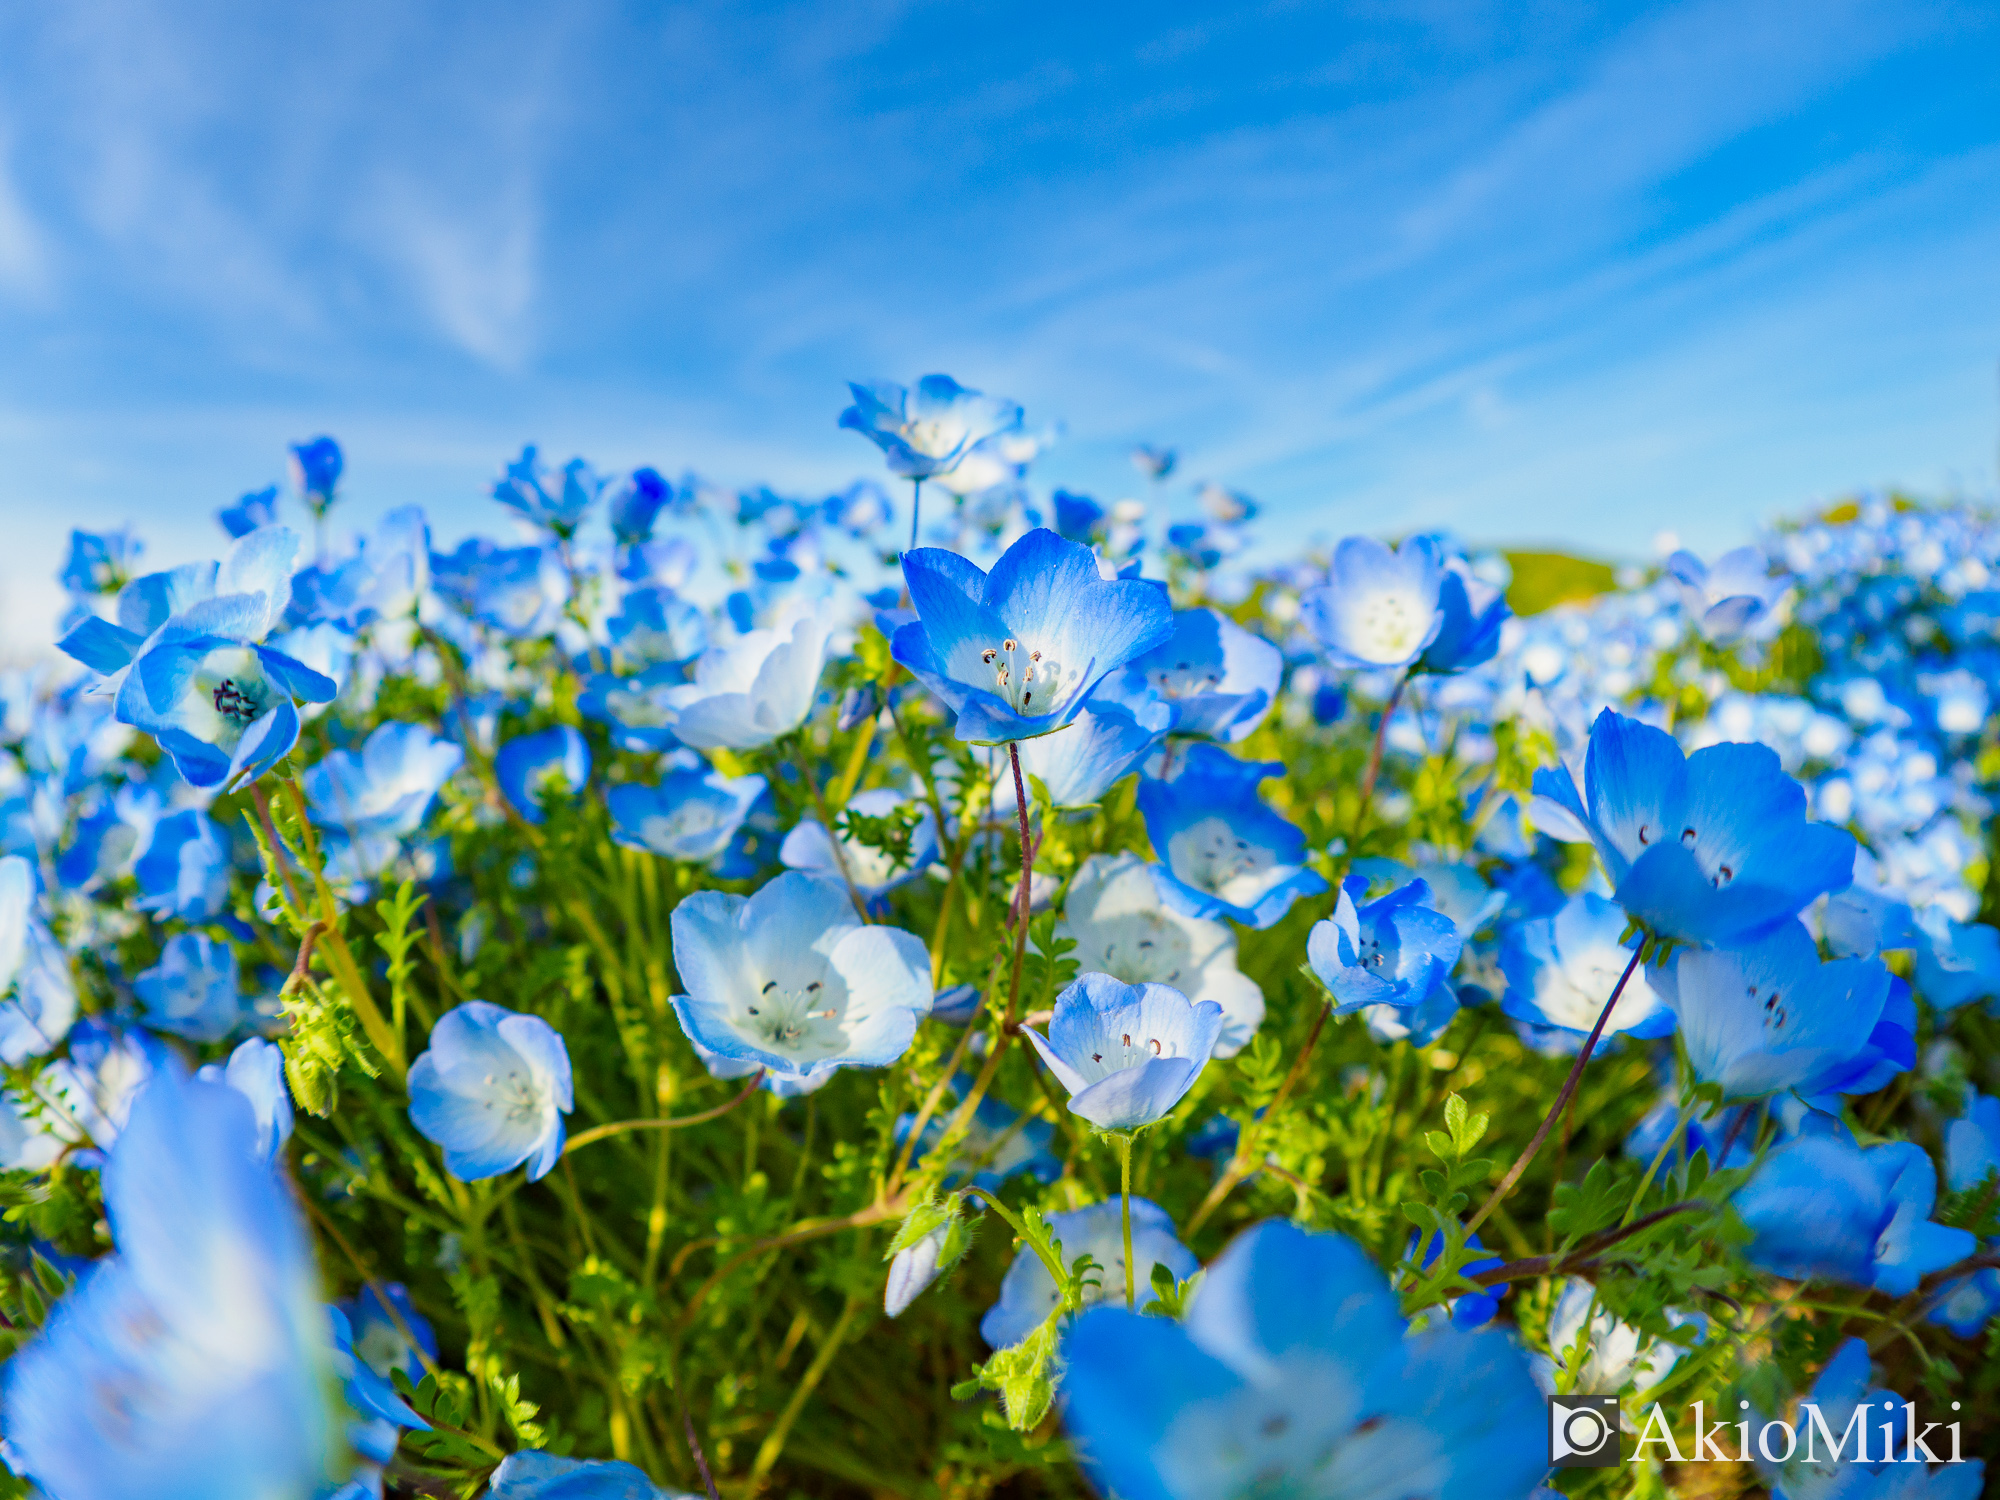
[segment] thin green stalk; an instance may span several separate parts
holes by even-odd
[[[1690,1100],[1680,1113],[1673,1128],[1649,1165],[1619,1223],[1619,1228],[1630,1223],[1660,1167],[1686,1128],[1696,1107],[1697,1101]]]
[[[1121,1176],[1121,1198],[1125,1285],[1128,1309],[1136,1309],[1135,1274],[1131,1219],[1131,1170],[1132,1136],[1131,1132],[1120,1132],[1116,1135],[1120,1160]]]

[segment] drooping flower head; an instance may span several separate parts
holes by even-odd
[[[1136,1500],[1232,1500],[1245,1495],[1421,1495],[1441,1500],[1523,1500],[1546,1469],[1545,1407],[1520,1353],[1500,1330],[1445,1330],[1407,1338],[1398,1300],[1382,1275],[1351,1241],[1272,1220],[1243,1233],[1209,1268],[1183,1323],[1140,1315],[1107,1303],[1082,1314],[1064,1340],[1066,1420],[1100,1489]]]
[[[1439,674],[1463,671],[1492,660],[1499,647],[1502,628],[1512,614],[1503,590],[1476,576],[1460,558],[1449,559],[1441,578],[1439,592],[1439,630],[1416,664],[1416,671]]]
[[[839,426],[859,432],[879,447],[892,474],[922,480],[951,470],[972,447],[990,435],[1019,426],[1022,410],[1016,403],[963,387],[946,374],[924,375],[912,390],[890,382],[849,383],[855,403],[841,412]]]
[[[1815,897],[1850,884],[1856,845],[1851,834],[1828,824],[1807,822],[1805,793],[1782,769],[1776,752],[1763,745],[1723,743],[1685,755],[1672,735],[1606,709],[1592,726],[1581,793],[1568,766],[1538,770],[1533,779],[1537,824],[1560,837],[1594,843],[1619,905],[1658,935],[1689,943],[1742,943],[1760,937],[1798,915]]]
[[[1058,995],[1046,1037],[1030,1028],[1024,1034],[1069,1093],[1071,1110],[1104,1131],[1133,1131],[1162,1119],[1187,1093],[1213,1053],[1223,1020],[1222,1007],[1213,1001],[1193,1002],[1180,991],[1158,983],[1127,985],[1107,974],[1085,973]]]
[[[1344,539],[1336,549],[1327,582],[1307,592],[1300,598],[1305,621],[1334,665],[1357,669],[1411,667],[1438,636],[1444,622],[1439,599],[1446,571],[1434,540],[1427,537],[1410,537],[1394,552],[1372,537],[1357,536]]]
[[[316,518],[323,518],[336,500],[338,483],[344,471],[344,455],[338,443],[329,436],[321,435],[290,447],[292,472],[302,501]]]
[[[707,1055],[739,1066],[726,1077],[763,1067],[775,1080],[822,1081],[840,1066],[882,1067],[904,1054],[932,1003],[929,956],[920,940],[901,930],[862,924],[841,882],[794,871],[779,875],[748,898],[708,890],[689,896],[675,908],[671,921],[674,961],[687,991],[671,1002],[685,1032]]]
[[[1190,916],[1229,919],[1261,930],[1278,922],[1298,899],[1326,891],[1326,880],[1305,864],[1305,836],[1301,829],[1261,801],[1256,790],[1262,780],[1284,773],[1281,762],[1246,762],[1213,745],[1198,742],[1188,748],[1173,779],[1142,778],[1136,800],[1160,865],[1156,871],[1163,900]]]
[[[469,1001],[443,1014],[432,1029],[429,1048],[412,1063],[408,1079],[411,1121],[420,1133],[444,1148],[446,1169],[466,1182],[496,1176],[526,1161],[530,1182],[545,1176],[561,1155],[566,1134],[563,1118],[573,1107],[571,1065],[562,1037],[544,1020],[483,1001]]]
[[[956,735],[961,742],[994,743],[1030,738],[1060,729],[1072,720],[1101,679],[1172,634],[1171,607],[1159,587],[1136,580],[1105,580],[1090,550],[1039,528],[1014,543],[987,574],[958,554],[925,547],[905,554],[902,565],[918,620],[895,631],[891,653],[958,715]]]

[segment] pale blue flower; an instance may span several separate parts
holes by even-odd
[[[963,742],[996,743],[1044,735],[1069,724],[1103,677],[1170,636],[1172,612],[1163,593],[1151,583],[1103,578],[1091,551],[1038,528],[1014,543],[987,574],[957,554],[927,547],[904,554],[904,573],[919,620],[895,631],[891,653],[957,714],[956,737]]]
[[[1453,921],[1431,905],[1429,886],[1417,879],[1363,906],[1356,903],[1368,888],[1365,878],[1356,875],[1344,882],[1334,915],[1315,924],[1308,935],[1307,962],[1334,998],[1336,1015],[1375,1005],[1409,1009],[1423,1004],[1437,987],[1446,984],[1463,948],[1463,939]]]
[[[1892,976],[1878,959],[1845,959],[1823,962],[1803,924],[1794,920],[1753,944],[1733,949],[1691,949],[1678,952],[1652,979],[1676,1015],[1686,1053],[1696,1079],[1718,1085],[1727,1099],[1755,1098],[1789,1090],[1808,1098],[1832,1092],[1858,1092],[1854,1084],[1873,1081],[1874,1064],[1886,1056],[1901,1069],[1915,1063],[1914,1012],[1905,1027],[1886,1012]]]
[[[1734,1200],[1734,1207],[1755,1237],[1745,1252],[1752,1264],[1772,1274],[1794,1279],[1825,1279],[1876,1289],[1898,1298],[1914,1290],[1923,1276],[1969,1256],[1977,1246],[1971,1233],[1931,1222],[1937,1183],[1935,1168],[1920,1147],[1907,1142],[1889,1142],[1865,1149],[1833,1137],[1803,1137],[1775,1149]]]
[[[277,1046],[261,1037],[250,1037],[236,1047],[225,1064],[209,1064],[200,1069],[198,1075],[203,1081],[225,1083],[251,1102],[257,1129],[255,1147],[258,1160],[275,1161],[293,1132],[295,1117],[293,1102],[285,1080],[283,1054]]]
[[[709,638],[707,618],[699,608],[665,587],[649,587],[629,591],[622,600],[619,613],[607,621],[606,629],[620,659],[643,666],[690,662],[707,649]]]
[[[567,590],[556,548],[531,546],[504,550],[485,538],[474,538],[449,555],[433,554],[430,560],[432,582],[437,591],[473,619],[513,638],[532,638],[548,634],[559,622]]]
[[[1925,998],[1940,1011],[1949,1011],[1976,1000],[2000,999],[2000,931],[1985,923],[1956,923],[1941,908],[1931,907],[1918,918],[1915,948],[1916,986]]]
[[[344,868],[359,879],[376,875],[396,858],[401,841],[420,830],[441,788],[464,763],[463,748],[435,735],[425,725],[390,721],[377,725],[357,751],[335,750],[305,772],[301,780],[314,816],[347,850]]]
[[[838,425],[861,433],[881,449],[891,473],[920,480],[952,470],[972,447],[990,435],[1019,426],[1022,410],[1016,403],[962,387],[948,375],[934,374],[923,377],[912,390],[890,382],[849,383],[855,403],[842,412]]]
[[[920,939],[900,930],[862,924],[842,883],[791,870],[777,877],[747,898],[706,890],[687,897],[674,909],[671,925],[674,960],[688,993],[672,998],[676,1014],[690,1039],[716,1057],[739,1066],[733,1077],[761,1066],[777,1080],[819,1082],[844,1066],[885,1067],[905,1052],[933,1001],[929,957]]]
[[[1277,923],[1298,899],[1326,891],[1326,880],[1305,864],[1305,836],[1297,826],[1263,803],[1256,792],[1260,780],[1284,774],[1283,763],[1242,761],[1216,746],[1199,742],[1187,748],[1172,779],[1142,778],[1136,799],[1154,850],[1161,862],[1156,871],[1164,901],[1190,916],[1229,919],[1261,930]]]
[[[1666,572],[1677,586],[1690,619],[1705,636],[1721,644],[1735,641],[1770,615],[1788,591],[1788,580],[1769,575],[1769,562],[1756,547],[1743,547],[1721,555],[1712,566],[1704,565],[1696,555],[1685,550],[1675,552],[1667,561]]]
[[[573,796],[587,785],[591,772],[591,757],[588,745],[574,727],[564,725],[504,741],[495,760],[495,776],[508,803],[527,821],[539,824],[546,818],[545,801],[552,796]]]
[[[627,677],[601,672],[590,674],[577,701],[578,711],[586,717],[610,726],[612,743],[623,750],[671,750],[680,743],[673,727],[680,714],[668,703],[668,693],[687,684],[687,673],[679,663],[666,662],[647,668]]]
[[[1100,972],[1129,985],[1164,984],[1182,992],[1194,1004],[1213,1001],[1224,1013],[1211,1056],[1227,1059],[1249,1043],[1265,1016],[1265,998],[1258,983],[1238,970],[1236,936],[1226,924],[1184,914],[1163,901],[1153,868],[1133,852],[1116,855],[1091,854],[1070,881],[1056,935],[1077,943],[1073,953],[1081,972]]]
[[[64,1500],[213,1500],[220,1496],[304,1496],[329,1479],[335,1426],[326,1396],[329,1344],[309,1242],[288,1186],[256,1157],[251,1105],[232,1088],[186,1079],[171,1067],[158,1071],[133,1104],[129,1123],[111,1149],[102,1174],[106,1211],[118,1252],[91,1269],[5,1369],[3,1419],[13,1467]]]
[[[136,563],[144,551],[144,544],[131,528],[97,533],[75,530],[71,532],[69,551],[58,575],[58,581],[71,595],[81,597],[115,595],[131,580]]]
[[[1535,1026],[1553,1027],[1581,1035],[1591,1031],[1630,962],[1639,937],[1625,938],[1629,920],[1618,905],[1588,891],[1569,898],[1555,913],[1515,923],[1501,934],[1498,959],[1508,984],[1501,1002],[1505,1014]],[[1654,1037],[1672,1034],[1676,1021],[1649,973],[1641,967],[1632,974],[1604,1026],[1604,1033]]]
[[[252,1017],[239,988],[237,955],[233,946],[200,933],[182,933],[167,940],[159,963],[137,975],[132,985],[147,1026],[200,1042],[220,1041]]]
[[[1357,1246],[1345,1239],[1272,1220],[1240,1235],[1209,1268],[1182,1323],[1100,1305],[1079,1318],[1064,1341],[1066,1419],[1099,1489],[1133,1500],[1229,1500],[1251,1494],[1427,1496],[1435,1500],[1493,1500],[1525,1496],[1546,1470],[1545,1405],[1520,1350],[1498,1329],[1440,1331],[1407,1338],[1396,1294]]]
[[[501,478],[492,485],[492,498],[561,539],[572,537],[584,516],[608,483],[597,475],[583,459],[573,459],[558,473],[541,462],[535,445],[526,445],[519,458],[507,465]]]
[[[1175,708],[1174,734],[1204,737],[1233,743],[1243,740],[1259,726],[1275,700],[1283,670],[1283,654],[1269,642],[1249,632],[1215,610],[1203,608],[1176,612],[1172,637],[1135,659],[1116,681],[1134,686],[1140,682]]]
[[[1594,842],[1619,905],[1654,932],[1687,943],[1738,943],[1753,940],[1798,915],[1816,896],[1851,884],[1856,840],[1842,829],[1805,820],[1805,793],[1782,770],[1775,752],[1761,745],[1717,744],[1685,756],[1670,734],[1606,710],[1592,726],[1583,778],[1588,807],[1568,765],[1536,771],[1534,778],[1536,824],[1557,837]]]
[[[1126,984],[1104,973],[1084,973],[1058,995],[1046,1037],[1028,1027],[1023,1033],[1069,1094],[1070,1110],[1104,1131],[1132,1131],[1160,1121],[1186,1094],[1212,1055],[1224,1020],[1221,1006],[1213,1001],[1193,1002],[1180,991],[1160,983]]]
[[[231,538],[239,538],[275,522],[279,487],[272,485],[262,490],[243,494],[234,505],[224,507],[217,512],[217,520]]]
[[[1140,766],[1175,725],[1175,708],[1146,692],[1125,697],[1109,682],[1099,686],[1063,731],[1017,742],[1023,781],[1033,792],[1030,777],[1039,778],[1047,789],[1052,806],[1062,810],[1092,807],[1114,786]],[[1002,820],[1014,817],[1017,805],[1010,764],[997,753],[991,813]]]
[[[365,1285],[353,1297],[337,1304],[349,1322],[355,1356],[379,1375],[386,1377],[399,1369],[415,1382],[422,1378],[424,1359],[437,1360],[439,1350],[432,1326],[416,1311],[406,1287],[397,1282],[380,1284],[380,1291],[386,1294],[386,1305],[375,1284]]]
[[[0,1061],[12,1067],[52,1051],[68,1032],[77,1014],[77,998],[67,955],[56,941],[38,909],[34,869],[23,856],[0,857]]]
[[[1439,674],[1461,672],[1492,660],[1499,647],[1502,628],[1512,614],[1503,590],[1475,575],[1459,558],[1448,561],[1439,586],[1440,630],[1427,647],[1414,670]]]
[[[1091,1206],[1047,1215],[1050,1236],[1058,1243],[1066,1268],[1088,1253],[1102,1274],[1100,1280],[1086,1283],[1082,1300],[1086,1308],[1106,1299],[1122,1303],[1126,1284],[1122,1201],[1115,1198]],[[980,1335],[995,1349],[1016,1345],[1045,1323],[1059,1303],[1059,1290],[1039,1255],[1024,1245],[1002,1279],[999,1299],[981,1320]],[[1137,1196],[1130,1199],[1133,1284],[1141,1310],[1158,1300],[1152,1285],[1153,1268],[1163,1266],[1180,1282],[1200,1269],[1196,1256],[1177,1239],[1171,1217],[1155,1203]]]
[[[725,850],[768,787],[764,777],[756,775],[734,778],[704,769],[677,769],[666,774],[655,787],[629,783],[612,787],[606,794],[615,840],[626,847],[645,849],[664,857],[693,862],[713,860]]]
[[[695,663],[692,682],[662,689],[653,695],[667,727],[684,743],[698,749],[756,750],[799,728],[811,714],[830,643],[830,623],[810,607],[790,620],[787,628],[750,630],[725,644],[707,649]]]
[[[983,1095],[970,1120],[945,1180],[950,1185],[966,1180],[984,1189],[994,1190],[1022,1172],[1045,1184],[1061,1174],[1061,1163],[1050,1151],[1055,1126],[1046,1121],[1023,1117],[990,1093]],[[922,1162],[942,1138],[957,1104],[949,1097],[929,1121],[910,1159],[913,1166]],[[917,1116],[907,1112],[896,1119],[895,1138],[899,1147],[905,1144]],[[952,1094],[962,1098],[972,1085],[964,1074],[952,1079]]]
[[[1348,537],[1337,546],[1326,583],[1301,595],[1302,617],[1333,665],[1356,669],[1411,668],[1438,636],[1444,621],[1439,599],[1446,571],[1433,538],[1410,537],[1394,552],[1371,537]]]
[[[523,1450],[505,1458],[491,1476],[487,1500],[698,1500],[695,1496],[659,1489],[633,1464],[615,1460],[583,1460],[560,1457],[536,1450]]]
[[[344,456],[338,443],[329,436],[321,435],[290,447],[293,475],[303,502],[315,517],[323,517],[337,498],[337,486],[344,470]]]
[[[445,1169],[468,1182],[495,1176],[527,1162],[529,1182],[545,1176],[562,1154],[565,1135],[563,1116],[573,1108],[571,1065],[562,1037],[543,1020],[482,1001],[469,1001],[443,1014],[432,1029],[429,1048],[412,1063],[408,1078],[411,1120],[419,1132],[445,1149]]]
[[[618,543],[629,546],[641,544],[651,539],[658,514],[674,501],[673,485],[651,467],[642,467],[633,471],[618,485],[609,502],[609,516],[614,538]]]
[[[838,833],[839,858],[825,828],[814,818],[804,819],[787,834],[778,855],[786,867],[840,880],[844,872],[864,901],[872,901],[925,873],[938,858],[938,836],[935,816],[929,807],[894,789],[880,788],[854,794],[848,801],[847,810],[865,817],[882,818],[911,807],[919,808],[906,855],[899,863],[889,851],[862,843],[845,833]]]
[[[1178,455],[1174,449],[1156,445],[1140,444],[1133,449],[1130,456],[1135,468],[1148,479],[1157,482],[1166,479],[1175,469]]]

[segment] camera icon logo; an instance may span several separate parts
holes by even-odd
[[[1556,1468],[1595,1467],[1616,1467],[1621,1461],[1619,1399],[1614,1395],[1578,1395],[1548,1397],[1549,1463]]]

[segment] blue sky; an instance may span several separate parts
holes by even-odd
[[[1865,484],[1992,492],[2000,331],[2000,29],[1991,6],[1857,3],[1188,5],[852,4],[657,6],[111,0],[0,11],[0,650],[47,630],[55,559],[69,525],[138,522],[161,565],[213,550],[213,509],[280,476],[285,441],[330,430],[349,448],[352,521],[417,500],[443,541],[499,521],[482,487],[523,439],[595,460],[822,493],[874,469],[871,449],[834,425],[847,379],[946,371],[1068,426],[1035,477],[1112,497],[1139,487],[1123,455],[1138,440],[1178,444],[1188,477],[1216,477],[1265,500],[1267,539],[1444,524],[1476,539],[1554,541],[1637,557],[1661,527],[1708,548],[1737,541],[1762,519]]]

